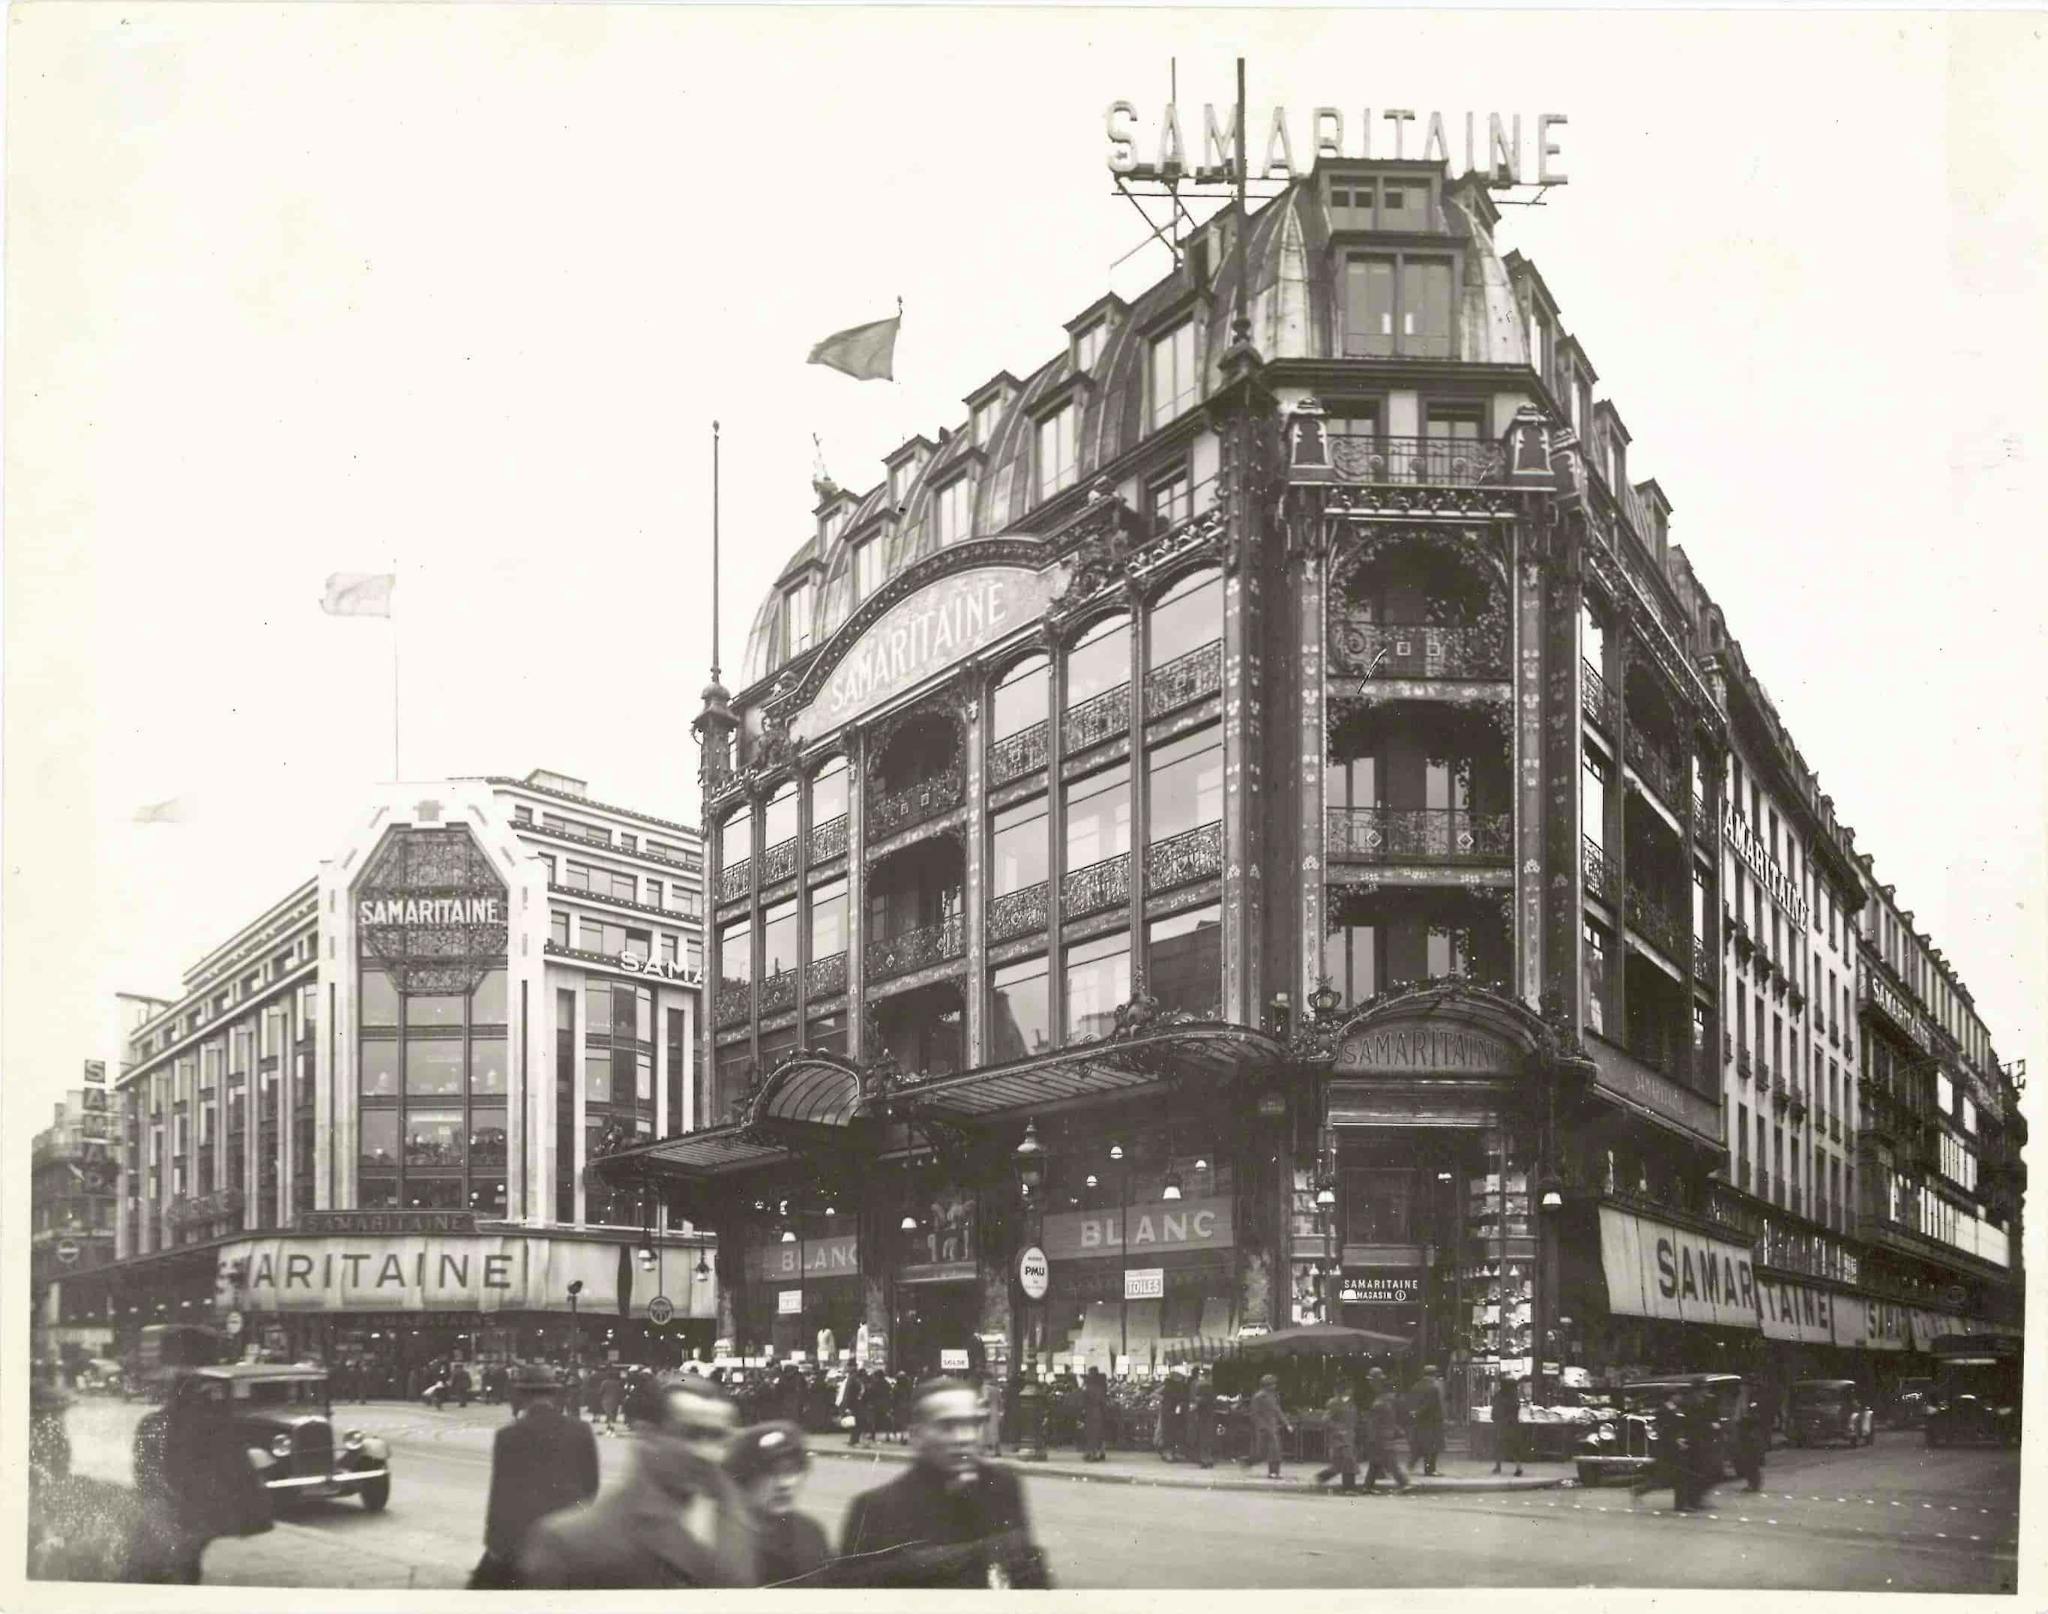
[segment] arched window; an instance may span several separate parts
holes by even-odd
[[[1147,649],[1148,669],[1156,669],[1221,638],[1223,586],[1220,571],[1206,570],[1189,574],[1174,583],[1151,608],[1149,641]]]
[[[1118,614],[1100,620],[1085,631],[1067,654],[1066,708],[1070,711],[1103,693],[1128,683],[1130,676],[1130,619]]]
[[[1045,721],[1048,714],[1048,659],[1042,655],[1033,655],[1017,663],[999,681],[993,693],[991,711],[991,739],[1000,740]]]

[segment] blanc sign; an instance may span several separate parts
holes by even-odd
[[[1232,1248],[1234,1242],[1230,1198],[1220,1197],[1129,1207],[1129,1248],[1134,1252]],[[1116,1255],[1122,1247],[1120,1210],[1113,1209],[1052,1214],[1044,1219],[1043,1240],[1047,1256],[1065,1258]]]
[[[1462,132],[1463,171],[1482,167],[1519,185],[1526,173],[1523,115],[1466,113],[1461,117],[1401,108],[1359,111],[1352,148],[1346,149],[1346,110],[1329,105],[1312,108],[1305,126],[1283,105],[1246,113],[1246,141],[1252,150],[1262,138],[1265,156],[1257,178],[1292,180],[1318,161],[1348,157],[1453,162],[1453,130]],[[1200,165],[1189,162],[1190,147],[1178,106],[1169,102],[1149,129],[1142,127],[1135,103],[1117,99],[1105,111],[1110,172],[1160,177],[1195,168],[1232,173],[1236,153],[1235,106],[1202,105]],[[1552,163],[1563,155],[1552,134],[1569,121],[1563,114],[1545,112],[1533,115],[1533,184],[1567,184],[1567,175]],[[1142,165],[1139,155],[1141,138],[1156,160]],[[1297,145],[1293,131],[1306,127],[1308,143]],[[1374,150],[1375,127],[1384,124],[1379,151]],[[1406,149],[1418,134],[1421,148],[1412,154]]]

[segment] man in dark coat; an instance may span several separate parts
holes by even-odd
[[[1083,1461],[1105,1461],[1104,1436],[1108,1396],[1108,1380],[1097,1365],[1088,1368],[1083,1387]]]
[[[1358,1467],[1357,1459],[1358,1411],[1348,1383],[1340,1380],[1325,1410],[1328,1426],[1328,1464],[1315,1476],[1318,1486],[1326,1485],[1332,1477],[1341,1475],[1343,1492],[1352,1492],[1356,1487]]]
[[[757,1556],[757,1584],[763,1587],[824,1583],[820,1577],[831,1561],[830,1545],[820,1524],[794,1507],[798,1490],[811,1465],[800,1428],[788,1422],[774,1422],[742,1430],[725,1457],[726,1470],[751,1505],[760,1532]]]
[[[1279,1396],[1277,1375],[1267,1374],[1261,1378],[1259,1390],[1251,1397],[1250,1414],[1253,1445],[1247,1467],[1262,1459],[1266,1462],[1268,1478],[1280,1478],[1282,1460],[1280,1438],[1283,1430],[1291,1432],[1292,1426],[1287,1419]]]
[[[485,1530],[485,1553],[470,1582],[477,1589],[521,1589],[516,1566],[531,1529],[543,1516],[587,1502],[598,1490],[599,1470],[596,1443],[589,1425],[562,1415],[559,1385],[545,1368],[521,1368],[509,1389],[515,1416],[494,1435]]]
[[[1373,1399],[1366,1413],[1366,1446],[1367,1466],[1364,1487],[1367,1494],[1375,1494],[1379,1477],[1384,1473],[1394,1481],[1397,1490],[1405,1491],[1410,1483],[1398,1456],[1399,1433],[1393,1390],[1382,1370],[1374,1368],[1367,1374],[1367,1383]]]
[[[1638,1497],[1668,1486],[1674,1491],[1674,1511],[1686,1511],[1689,1491],[1686,1470],[1688,1455],[1684,1414],[1677,1394],[1668,1396],[1655,1411],[1652,1424],[1652,1447],[1649,1466],[1631,1487],[1632,1495]]]
[[[472,1377],[466,1365],[459,1361],[454,1363],[450,1371],[451,1387],[458,1400],[461,1407],[466,1408],[470,1403],[474,1387]]]
[[[1194,1371],[1189,1398],[1190,1446],[1199,1466],[1206,1469],[1214,1467],[1215,1409],[1216,1398],[1213,1381],[1206,1370],[1198,1367]]]
[[[1515,1463],[1514,1474],[1519,1477],[1523,1475],[1520,1429],[1521,1402],[1520,1381],[1504,1375],[1492,1395],[1491,1408],[1496,1444],[1496,1460],[1492,1473],[1501,1474],[1503,1462],[1510,1459]]]
[[[1169,1461],[1176,1461],[1184,1453],[1187,1424],[1188,1385],[1176,1368],[1170,1374],[1161,1388],[1164,1458]]]
[[[875,1394],[861,1370],[857,1366],[850,1367],[842,1383],[837,1405],[841,1418],[851,1415],[853,1422],[849,1429],[849,1445],[855,1447],[860,1445],[862,1434],[872,1432],[872,1414],[867,1404]]]
[[[1443,1384],[1436,1368],[1428,1367],[1414,1393],[1411,1421],[1411,1451],[1423,1475],[1437,1475],[1437,1464],[1443,1449],[1445,1412]]]
[[[908,1421],[916,1460],[887,1484],[856,1496],[848,1511],[833,1579],[839,1585],[899,1588],[1046,1589],[1052,1585],[1042,1552],[1032,1538],[1021,1487],[1013,1470],[982,1461],[975,1453],[983,1422],[975,1388],[961,1379],[939,1378],[920,1385],[911,1398]]]
[[[1752,1492],[1760,1492],[1769,1441],[1760,1403],[1746,1397],[1739,1412],[1734,1435],[1734,1452],[1737,1470],[1745,1480],[1747,1489]]]
[[[724,1453],[739,1424],[732,1399],[701,1380],[687,1378],[665,1385],[660,1420],[637,1438],[629,1470],[588,1504],[552,1513],[532,1526],[519,1565],[526,1586],[539,1589],[633,1589],[689,1587],[745,1587],[757,1584],[758,1528],[753,1509],[723,1468]]]

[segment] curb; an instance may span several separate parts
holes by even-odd
[[[1081,1473],[1065,1465],[1044,1464],[1019,1457],[1002,1459],[1019,1476],[1043,1476],[1074,1482],[1283,1496],[1340,1497],[1348,1493],[1296,1479],[1262,1483],[1251,1478],[1202,1480],[1163,1474],[1158,1477],[1121,1473]],[[1570,1477],[1489,1478],[1478,1482],[1443,1485],[1419,1478],[1412,1479],[1410,1491],[1418,1495],[1447,1496],[1549,1490],[1575,1487],[1576,1481]],[[903,1463],[911,1460],[908,1456],[840,1447],[807,1446],[811,1456],[876,1463]]]

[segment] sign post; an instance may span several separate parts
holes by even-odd
[[[674,1311],[673,1303],[664,1295],[658,1294],[648,1302],[648,1316],[651,1323],[658,1327],[667,1325],[673,1317]]]
[[[59,1241],[54,1248],[54,1256],[60,1264],[69,1265],[76,1263],[81,1255],[81,1247],[74,1239],[66,1238]]]

